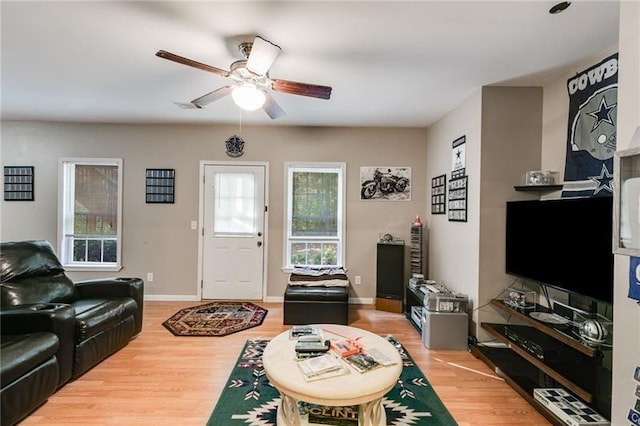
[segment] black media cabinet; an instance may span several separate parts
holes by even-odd
[[[611,349],[590,346],[573,337],[569,325],[553,325],[536,320],[528,315],[529,311],[523,311],[510,307],[500,300],[492,300],[490,304],[500,312],[517,321],[506,324],[482,323],[482,327],[499,342],[505,343],[507,347],[492,347],[479,344],[471,347],[471,353],[487,364],[525,399],[548,419],[553,425],[562,426],[563,422],[535,399],[532,392],[536,388],[563,388],[580,399],[586,404],[607,418],[611,417]],[[536,311],[549,311],[544,306],[536,305]]]
[[[404,286],[404,312],[405,316],[409,321],[417,330],[420,334],[422,325],[421,324],[421,312],[424,307],[423,305],[424,299],[424,294],[416,289],[412,289],[408,284]],[[413,315],[414,308],[416,308],[420,314],[417,318]]]

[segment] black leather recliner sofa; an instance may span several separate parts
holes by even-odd
[[[73,345],[75,317],[73,307],[65,304],[35,304],[0,311],[0,425],[12,425],[41,404],[70,378],[73,359]]]
[[[127,344],[142,328],[144,282],[138,278],[112,278],[72,282],[65,273],[50,243],[41,240],[0,243],[0,342],[1,346],[0,385],[0,418],[2,426],[13,425],[46,400],[57,388],[78,377],[107,357]]]

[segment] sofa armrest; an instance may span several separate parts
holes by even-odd
[[[142,300],[143,292],[143,281],[138,278],[106,278],[104,279],[96,279],[77,281],[74,283],[79,294],[80,298],[111,297],[132,297],[137,301]]]
[[[75,311],[71,305],[59,303],[38,303],[36,304],[27,304],[0,310],[0,327],[2,334],[23,334],[40,331],[47,331],[56,334],[59,340],[59,346],[56,356],[59,366],[59,377],[58,386],[63,385],[71,378],[75,346]]]
[[[133,298],[138,306],[138,310],[135,317],[136,325],[136,334],[140,332],[142,328],[143,300],[144,300],[144,281],[139,278],[134,278],[118,277],[116,278],[94,279],[74,282],[76,289],[79,295],[79,299],[114,297],[129,297]]]

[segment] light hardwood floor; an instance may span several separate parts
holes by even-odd
[[[21,425],[205,425],[210,415],[246,340],[258,337],[272,337],[289,328],[283,324],[282,303],[257,303],[270,311],[261,326],[223,337],[175,337],[161,323],[181,308],[197,305],[197,302],[145,302],[143,332],[125,347],[73,382],[68,383],[25,420]],[[481,425],[550,425],[545,419],[501,379],[497,378],[485,364],[466,351],[446,351],[428,350],[422,345],[420,336],[403,315],[376,310],[371,306],[353,305],[350,310],[350,325],[368,330],[383,336],[394,334],[408,350],[460,426]]]

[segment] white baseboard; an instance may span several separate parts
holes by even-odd
[[[195,295],[144,295],[144,300],[147,301],[200,301],[199,297]]]
[[[374,298],[356,298],[350,297],[349,300],[349,304],[368,304],[372,305],[376,303]],[[276,296],[274,297],[267,297],[264,301],[264,302],[271,303],[283,303],[284,301],[284,297],[282,296]]]
[[[349,298],[349,303],[352,304],[365,304],[374,305],[375,303],[375,299],[373,298]]]
[[[145,295],[144,298],[145,301],[193,301],[197,302],[201,301],[199,297],[195,295]],[[375,305],[375,298],[349,298],[349,304],[356,304]],[[284,303],[284,296],[274,296],[272,297],[266,297],[263,301],[267,303]]]

